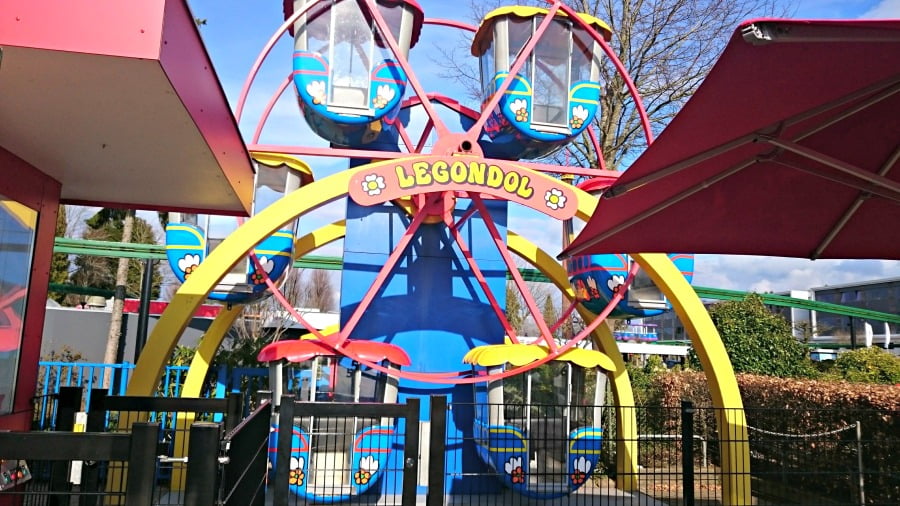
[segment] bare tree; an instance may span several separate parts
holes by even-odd
[[[232,328],[230,345],[217,356],[217,362],[232,365],[250,365],[256,363],[256,356],[261,348],[271,342],[281,339],[284,334],[296,326],[297,322],[286,308],[272,296],[246,306],[242,314],[235,322]],[[334,292],[328,272],[320,269],[290,269],[280,286],[281,293],[294,307],[301,311],[315,309],[321,312],[327,312],[334,309]]]
[[[637,87],[654,131],[658,133],[671,119],[698,87],[716,60],[738,24],[749,17],[785,16],[794,10],[794,2],[779,0],[572,0],[565,3],[577,11],[592,15],[606,22],[612,29],[611,49],[618,56]],[[647,147],[637,108],[629,93],[622,75],[617,72],[611,60],[604,57],[600,77],[604,90],[601,99],[601,112],[594,121],[598,129],[603,159],[608,170],[623,170]],[[477,64],[471,57],[463,58],[463,49],[468,53],[468,44],[464,43],[450,50],[443,49],[445,77],[456,79],[468,91],[471,100],[480,94]],[[600,160],[586,134],[570,145],[568,159],[558,158],[558,162],[573,165],[600,167]],[[505,3],[501,0],[478,1],[469,4],[474,22],[486,12]],[[528,0],[519,3],[543,6],[550,5],[545,1]]]
[[[317,309],[322,312],[333,311],[335,302],[334,299],[334,290],[331,284],[330,274],[327,270],[317,269],[313,269],[306,271],[301,271],[301,279],[302,287],[300,305],[304,307]]]
[[[115,280],[116,286],[104,358],[104,363],[113,364],[117,362],[119,336],[121,331],[124,309],[125,288],[127,283],[129,259],[125,257],[120,257],[118,263]],[[135,210],[126,210],[124,216],[122,235],[122,243],[131,243],[134,224]],[[112,378],[112,373],[104,377],[103,388],[108,389]]]

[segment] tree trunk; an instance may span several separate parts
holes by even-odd
[[[119,339],[122,326],[124,308],[125,288],[127,284],[127,279],[129,259],[122,256],[118,261],[116,276],[116,286],[111,315],[111,319],[104,358],[104,363],[113,364],[117,362]],[[128,243],[132,241],[134,218],[135,214],[134,210],[129,210],[124,217],[121,243]],[[113,375],[111,372],[104,377],[103,388],[108,390]]]

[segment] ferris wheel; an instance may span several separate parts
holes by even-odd
[[[217,283],[202,295],[230,302],[225,316],[235,318],[239,305],[270,294],[310,333],[306,338],[272,342],[258,356],[273,367],[275,381],[309,399],[399,401],[428,392],[455,392],[453,385],[472,385],[465,396],[503,405],[503,381],[549,363],[563,364],[568,403],[580,369],[616,369],[608,351],[584,345],[588,337],[602,334],[601,324],[608,317],[649,316],[667,310],[667,301],[653,284],[638,276],[638,264],[625,254],[578,257],[561,265],[528,238],[529,232],[508,227],[511,208],[528,208],[560,223],[562,248],[571,237],[571,220],[587,220],[597,204],[592,192],[609,186],[617,175],[600,167],[586,168],[547,163],[548,157],[585,135],[599,154],[600,146],[592,125],[601,105],[600,64],[605,56],[623,73],[624,69],[607,44],[613,32],[601,19],[575,12],[556,0],[546,8],[508,6],[488,13],[478,27],[428,17],[414,0],[299,0],[285,3],[285,20],[261,52],[239,97],[235,115],[240,120],[258,71],[285,32],[294,39],[290,74],[271,95],[248,146],[259,167],[258,179],[281,193],[266,206],[255,205],[253,218],[226,233],[203,228],[198,220],[170,225],[172,232],[185,231],[204,240],[183,250],[168,247],[173,270],[184,266],[182,280],[202,275],[204,261],[230,265],[233,285],[222,284],[224,272],[204,275]],[[566,418],[562,438],[570,441],[565,459],[571,469],[565,482],[532,487],[520,463],[528,457],[522,437],[539,417],[513,421],[486,411],[471,414],[480,437],[479,458],[499,472],[508,488],[535,498],[557,497],[581,487],[595,466],[602,431],[583,420]],[[426,24],[472,31],[471,54],[479,59],[481,100],[479,111],[462,105],[458,99],[424,89],[408,59]],[[321,330],[310,324],[279,289],[278,279],[291,260],[343,239],[340,326]],[[284,93],[292,93],[309,130],[329,145],[263,145],[258,140],[275,105]],[[519,271],[516,257],[531,263],[556,285],[566,301],[557,322],[545,322],[540,304]],[[509,276],[537,328],[537,336],[519,336],[504,311]],[[345,218],[295,239],[296,225],[321,207],[345,199]],[[390,433],[390,426],[363,427],[350,454],[391,455],[366,433]],[[291,485],[296,494],[315,500],[341,500],[366,491],[368,480],[328,497],[302,484]],[[347,168],[319,179],[305,156],[343,158]],[[559,329],[576,310],[585,321],[584,329],[564,335]],[[692,275],[692,255],[671,255],[682,274]],[[635,88],[626,74],[625,80],[642,116],[648,142],[653,140]],[[292,428],[299,445],[316,429],[311,424]],[[356,475],[385,463],[359,460]],[[580,188],[562,174],[586,179]],[[297,462],[312,462],[308,453],[296,455]],[[285,366],[300,364],[297,372],[285,372]],[[281,170],[278,178],[264,175],[271,170]]]

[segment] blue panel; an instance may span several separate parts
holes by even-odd
[[[442,224],[422,225],[400,261],[351,335],[352,339],[373,339],[400,345],[411,357],[412,365],[404,370],[428,372],[466,370],[461,358],[474,346],[503,343],[503,328],[455,242]],[[346,233],[341,293],[341,325],[345,324],[406,230],[411,219],[394,205],[363,207],[348,200]],[[504,262],[483,221],[476,212],[460,230],[500,307],[505,307],[506,270]],[[401,379],[399,401],[413,397],[422,398],[422,420],[428,420],[428,395],[449,395],[449,402],[472,402],[472,388],[421,383]],[[477,457],[475,446],[469,438],[464,445],[448,448],[450,473],[484,471],[484,465]],[[451,442],[472,437],[474,414],[464,409],[456,409],[447,423]],[[468,476],[448,481],[448,490],[486,491],[498,484],[492,480],[473,481]],[[487,201],[493,220],[501,235],[505,238],[507,202],[503,201]],[[459,200],[456,215],[460,217],[471,202]]]

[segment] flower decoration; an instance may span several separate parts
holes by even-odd
[[[621,286],[624,284],[625,280],[624,276],[618,275],[614,275],[608,280],[607,284],[610,289],[614,293],[618,293]]]
[[[274,265],[273,260],[265,256],[258,257],[259,264],[265,274],[259,270],[254,268],[253,272],[250,277],[253,284],[257,285],[265,283],[266,275],[272,272]]]
[[[504,465],[504,470],[510,477],[511,482],[514,484],[523,484],[525,480],[525,474],[522,465],[522,456],[517,457],[511,457]]]
[[[376,96],[372,98],[373,106],[377,109],[381,109],[385,108],[388,103],[394,98],[395,94],[394,89],[387,85],[380,85],[376,90]]]
[[[359,462],[360,470],[354,474],[354,482],[358,485],[365,485],[369,483],[379,467],[379,463],[372,454],[367,456],[362,457]]]
[[[368,174],[362,183],[362,189],[370,196],[378,196],[385,187],[384,177],[376,174]]]
[[[304,482],[305,476],[303,469],[305,461],[304,457],[300,456],[301,457],[291,457],[290,462],[289,484],[291,485],[302,486]]]
[[[578,105],[572,109],[571,114],[570,124],[573,129],[578,129],[582,127],[588,116],[588,110],[580,105]]]
[[[587,278],[587,283],[590,293],[593,298],[599,298],[600,296],[598,287],[597,282],[594,277],[589,275]]]
[[[564,208],[567,198],[560,189],[554,188],[545,192],[545,200],[547,207],[553,210]]]
[[[312,97],[313,104],[324,104],[326,99],[325,92],[325,81],[312,81],[306,86],[306,90],[308,94]]]
[[[184,276],[185,280],[196,270],[200,263],[200,258],[199,254],[187,254],[182,258],[178,260],[177,264],[179,269],[184,272]]]
[[[570,479],[573,485],[578,486],[582,485],[585,481],[587,479],[588,473],[591,467],[591,462],[583,456],[581,456],[573,460],[573,465],[574,469],[570,477]]]
[[[524,99],[517,99],[512,101],[509,105],[510,110],[515,114],[515,118],[517,122],[528,122],[528,102]]]

